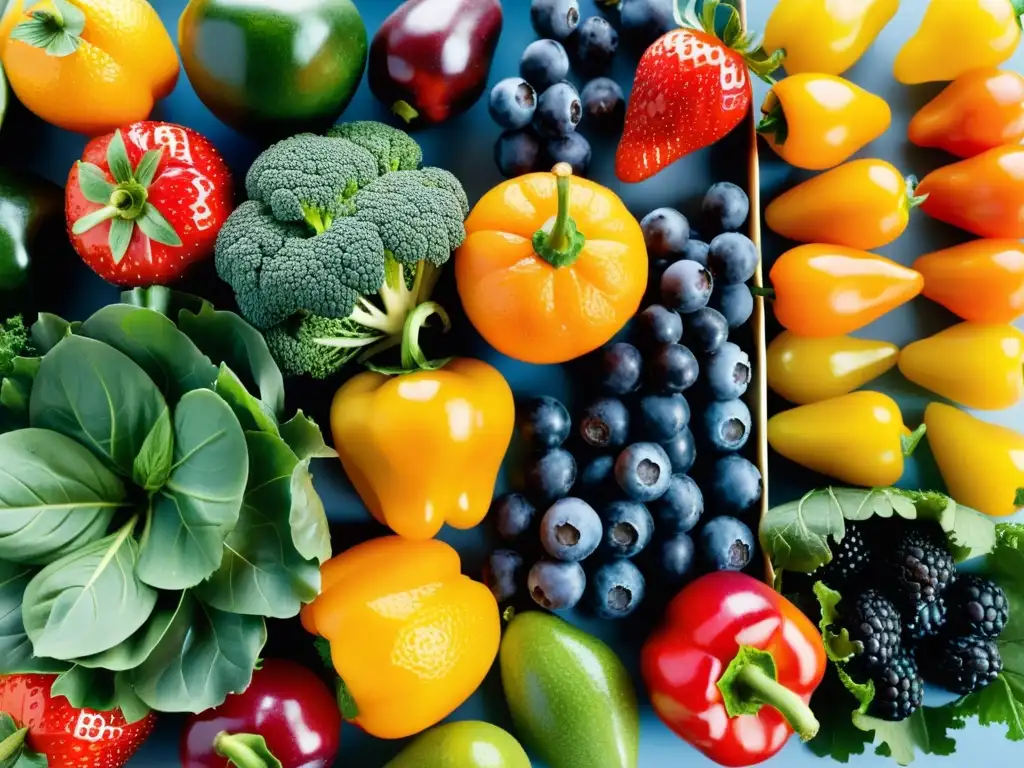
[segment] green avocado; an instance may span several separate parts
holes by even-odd
[[[429,730],[415,739],[397,756],[384,768],[473,768],[530,768],[530,762],[525,752],[515,738],[501,728],[485,722],[473,721],[461,721],[438,726]]]
[[[636,695],[629,673],[611,649],[599,640],[554,615],[530,610],[515,616],[506,628],[499,654],[502,681],[517,735],[552,768],[637,768],[639,747],[639,716]]]
[[[222,121],[238,131],[267,141],[306,131],[319,131],[333,124],[349,104],[361,81],[367,58],[367,31],[353,0],[190,0],[179,21],[178,36],[183,64],[190,81],[201,101]]]

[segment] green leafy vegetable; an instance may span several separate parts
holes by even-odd
[[[250,394],[241,381],[226,364],[221,365],[215,384],[215,392],[231,406],[243,430],[264,432],[276,435],[280,434],[277,420],[270,408],[262,401]]]
[[[34,574],[33,570],[26,566],[0,561],[0,675],[13,674],[48,674],[64,672],[69,666],[67,662],[34,656],[32,645],[25,632],[22,616],[22,600],[25,589]]]
[[[1017,488],[1015,494],[1014,505],[1018,507],[1024,506],[1024,488]]]
[[[279,426],[280,434],[299,459],[324,458],[337,458],[337,452],[326,445],[320,428],[299,409],[291,419]]]
[[[0,712],[0,765],[4,768],[48,768],[49,764],[46,756],[30,751],[26,744],[27,728],[19,726],[8,713]]]
[[[188,611],[190,603],[185,597],[186,593],[162,592],[159,597],[156,606],[144,625],[122,643],[98,654],[74,659],[76,665],[86,668],[99,668],[117,672],[130,670],[136,668],[146,660],[175,623],[187,622],[192,616]]]
[[[165,484],[172,468],[174,447],[174,438],[169,411],[164,411],[147,437],[133,463],[133,479],[135,484],[148,491],[156,491]]]
[[[51,350],[62,340],[72,333],[71,323],[58,316],[49,313],[41,312],[30,330],[31,343],[39,353],[44,355]]]
[[[60,675],[51,688],[51,696],[64,696],[72,707],[91,709],[97,711],[109,711],[117,707],[117,695],[115,689],[114,676],[105,670],[85,668],[74,664],[70,669]]]

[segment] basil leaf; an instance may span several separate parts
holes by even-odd
[[[80,547],[104,536],[116,510],[127,506],[126,491],[120,480],[91,453],[73,440],[56,432],[39,429],[24,429],[0,435],[0,558],[15,562],[35,564],[49,563]]]
[[[147,491],[155,491],[163,486],[171,470],[174,444],[169,412],[164,411],[143,444],[133,464],[133,479],[136,485]]]
[[[70,666],[64,662],[34,656],[32,645],[25,632],[22,617],[22,601],[25,589],[34,574],[33,570],[26,566],[0,561],[0,674],[49,674],[64,672]]]
[[[142,540],[137,574],[145,583],[158,589],[179,590],[195,586],[215,572],[222,562],[224,539],[237,523],[248,472],[248,458],[244,433],[229,406],[210,390],[196,390],[183,395],[174,412],[174,465],[166,484],[155,496]]]
[[[262,401],[252,396],[231,369],[222,363],[214,387],[216,392],[233,410],[244,431],[259,431],[274,435],[279,435],[277,419],[269,407]]]
[[[176,622],[186,621],[190,620],[189,603],[182,592],[161,592],[155,607],[146,623],[130,637],[115,647],[95,655],[74,659],[74,663],[85,668],[100,668],[116,671],[125,671],[135,668],[145,661]]]
[[[299,409],[292,418],[280,425],[280,433],[282,437],[299,459],[320,458],[338,458],[335,450],[326,445],[320,427],[311,419],[304,415],[303,411]]]

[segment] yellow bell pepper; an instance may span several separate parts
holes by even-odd
[[[950,495],[959,503],[993,516],[1008,516],[1024,509],[1024,499],[1018,497],[1024,487],[1024,435],[1006,427],[983,421],[955,407],[940,403],[930,403],[924,412],[929,445]]]
[[[907,346],[901,351],[898,363],[901,373],[909,380],[930,391],[967,407],[983,410],[999,410],[1014,406],[1024,395],[1024,375],[1021,370],[1024,359],[1024,333],[1010,325],[963,322]]]
[[[895,366],[900,350],[891,343],[844,336],[817,338],[797,336],[787,330],[773,338],[767,349],[767,379],[769,387],[778,394],[791,402],[801,405],[826,400],[846,394],[873,380]]]
[[[301,621],[306,630],[329,641],[332,660],[340,679],[338,686],[343,715],[377,738],[396,739],[411,736],[433,726],[461,705],[480,685],[496,658],[500,640],[500,617],[497,602],[487,587],[461,574],[459,554],[447,544],[438,540],[410,541],[395,535],[370,540],[345,551],[322,565],[322,593],[301,611]]]
[[[883,134],[891,124],[891,111],[885,100],[838,76],[807,73],[789,76],[772,86],[761,107],[763,118],[756,128],[772,149],[784,160],[794,166],[809,170],[824,170],[841,164],[863,147]]]
[[[779,0],[767,23],[764,39],[764,48],[769,54],[781,49],[785,50],[784,66],[788,75],[807,72],[839,75],[854,65],[895,15],[899,7],[899,0]]]
[[[432,539],[445,523],[464,530],[480,524],[489,509],[500,465],[511,440],[514,426],[514,400],[510,387],[499,371],[486,363],[473,359],[459,358],[438,362],[427,362],[418,347],[417,333],[425,318],[436,311],[448,326],[447,314],[435,303],[426,301],[409,314],[402,344],[403,368],[391,370],[378,369],[356,375],[339,388],[331,405],[331,425],[336,449],[348,477],[373,517],[407,539]]]
[[[858,391],[827,400],[797,407],[777,414],[768,421],[768,440],[771,447],[782,456],[803,466],[848,484],[869,487],[894,485],[903,474],[905,457],[910,455],[924,434],[924,425],[912,434],[905,426],[898,404],[889,396],[873,391]]]
[[[1019,19],[1024,12],[1024,0],[930,0],[920,27],[897,54],[894,67],[895,78],[901,83],[912,84],[936,81],[950,81],[971,70],[982,67],[994,67],[1006,61],[1013,55],[1021,36],[1021,25]]]

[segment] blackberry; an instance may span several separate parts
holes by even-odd
[[[831,547],[833,556],[831,561],[821,570],[820,577],[822,581],[831,587],[839,589],[843,586],[858,581],[867,568],[872,554],[862,528],[847,522],[845,535],[841,541]]]
[[[840,605],[841,616],[840,621],[841,627],[846,629],[855,648],[855,656],[850,663],[852,668],[868,674],[873,670],[890,664],[899,651],[901,635],[901,621],[896,606],[879,592],[872,589],[864,592],[844,609],[845,599]]]
[[[892,562],[896,592],[910,604],[935,601],[955,578],[955,561],[940,537],[920,528],[909,531],[902,537],[893,555]]]
[[[969,694],[982,689],[996,679],[1002,669],[1003,665],[998,647],[991,641],[985,638],[976,636],[946,638],[938,647],[934,660],[934,669],[930,670],[933,681],[956,693]]]
[[[976,635],[989,638],[997,637],[1005,627],[1009,617],[1009,609],[1005,593],[998,585],[991,581],[971,574],[960,575],[947,594],[950,613],[950,621],[959,635]]]
[[[906,651],[901,651],[890,664],[876,670],[870,675],[875,687],[875,695],[866,714],[887,721],[902,721],[914,713],[923,704],[924,682],[918,670],[918,666],[912,654]]]
[[[931,602],[920,602],[909,604],[902,614],[904,635],[907,640],[913,643],[938,635],[947,623],[947,604],[942,596]]]

